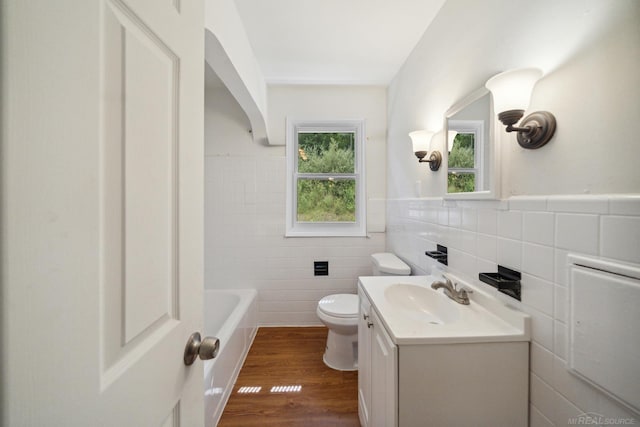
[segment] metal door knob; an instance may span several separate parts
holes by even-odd
[[[196,332],[190,336],[186,345],[183,359],[186,366],[191,366],[199,356],[201,360],[207,360],[215,358],[218,353],[220,345],[219,339],[214,337],[206,337],[202,340],[200,333]]]

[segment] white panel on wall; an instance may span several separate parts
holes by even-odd
[[[599,387],[608,394],[640,412],[640,371],[637,364],[640,359],[640,336],[637,332],[637,326],[640,322],[640,268],[626,267],[621,265],[611,266],[609,262],[603,262],[582,257],[577,259],[570,257],[572,261],[569,298],[569,342],[568,367],[575,373]],[[623,272],[624,276],[613,271]]]

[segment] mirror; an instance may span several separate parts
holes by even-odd
[[[490,92],[483,87],[467,96],[449,109],[445,116],[444,134],[447,141],[443,162],[447,173],[447,186],[444,197],[451,199],[487,199],[498,198],[497,189],[497,163],[498,150],[494,141],[494,129],[495,123]]]

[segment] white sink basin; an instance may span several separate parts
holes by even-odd
[[[390,304],[402,309],[402,314],[412,318],[414,320],[434,325],[439,325],[452,322],[459,318],[459,310],[456,303],[443,294],[426,287],[413,284],[393,284],[387,287],[384,292],[384,296]]]
[[[436,281],[442,281],[442,277],[430,276],[408,276],[400,278],[396,276],[359,277],[359,292],[364,292],[377,312],[395,344],[437,344],[530,341],[530,320],[528,315],[507,306],[504,301],[489,293],[483,288],[456,278],[456,283],[460,283],[473,292],[469,294],[470,305],[459,304],[445,295],[442,290],[436,291],[431,288],[431,284]]]

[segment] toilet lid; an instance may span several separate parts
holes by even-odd
[[[344,318],[352,318],[358,316],[358,296],[353,294],[336,294],[332,295],[326,296],[319,301],[318,308],[327,315]]]

